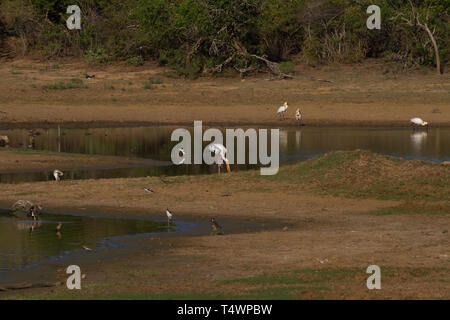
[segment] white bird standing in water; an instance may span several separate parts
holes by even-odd
[[[53,175],[56,181],[60,181],[60,177],[63,176],[63,172],[60,172],[62,171],[56,169],[55,171],[54,169]]]
[[[166,210],[166,214],[168,219],[168,226],[170,225],[170,221],[171,221],[173,217],[173,213],[167,208]]]
[[[414,128],[421,126],[424,127],[426,126],[428,130],[428,122],[422,120],[421,118],[416,117],[411,119],[410,120],[411,124],[413,127]]]
[[[302,115],[299,109],[297,109],[295,115],[295,119],[301,123]]]
[[[288,105],[286,101],[283,105],[278,108],[277,113],[278,114],[280,115],[280,119],[281,121],[281,117],[282,115],[284,120],[284,115],[288,108]]]
[[[229,172],[231,172],[231,170],[229,165],[229,161],[226,157],[225,154],[227,153],[227,149],[221,144],[217,143],[215,143],[208,146],[208,150],[218,157],[217,163],[218,165],[218,172],[220,175],[220,168],[223,160],[226,164],[228,173]]]

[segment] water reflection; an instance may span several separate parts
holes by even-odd
[[[423,149],[424,145],[426,142],[428,134],[426,131],[421,131],[419,132],[415,132],[411,133],[411,142],[412,148],[415,154],[420,154],[421,150]]]
[[[156,222],[148,220],[139,220],[96,218],[82,216],[60,215],[47,214],[39,221],[24,220],[0,215],[0,280],[2,272],[9,271],[34,264],[42,260],[53,259],[67,254],[72,250],[82,250],[83,245],[93,248],[102,244],[102,240],[112,237],[175,230],[175,226],[171,225],[169,230],[165,222]],[[61,226],[58,231],[58,226],[61,221]]]
[[[437,128],[426,131],[412,131],[408,129],[388,128],[315,127],[293,127],[280,129],[280,157],[281,165],[300,161],[335,150],[347,150],[364,149],[379,153],[401,157],[408,159],[418,159],[432,161],[450,161],[450,128]],[[21,130],[0,130],[0,135],[8,135],[10,147],[21,148],[29,147],[36,150],[45,150],[59,152],[147,158],[165,161],[170,161],[170,153],[172,148],[177,142],[170,142],[171,133],[178,127],[159,127],[107,128],[73,129],[59,128],[49,129]],[[114,168],[107,170],[87,170],[65,171],[65,179],[87,179],[149,176],[165,174],[169,175],[216,173],[214,166],[200,165],[183,165],[146,168]],[[30,181],[44,181],[52,179],[51,172],[11,172],[0,174],[0,183],[12,183]],[[242,170],[258,167],[255,165],[233,165],[233,170]],[[30,145],[30,135],[34,139]]]

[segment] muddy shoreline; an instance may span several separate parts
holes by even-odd
[[[229,122],[212,122],[206,121],[202,122],[202,127],[217,127],[219,128],[228,127],[232,128],[237,127],[280,127],[284,128],[304,126],[315,127],[344,127],[365,128],[369,127],[378,128],[398,128],[400,129],[411,128],[411,125],[406,121],[375,121],[359,120],[337,121],[331,119],[317,121],[311,120],[303,122],[301,125],[291,120],[276,122],[247,122],[243,121]],[[194,126],[193,122],[187,122],[183,121],[179,122],[122,122],[110,121],[72,122],[0,122],[0,130],[23,129],[54,129],[60,126],[66,129],[82,129],[105,128],[151,127],[185,127],[190,128]],[[430,128],[450,128],[450,123],[446,122],[434,122]]]
[[[111,247],[99,245],[92,253],[83,252],[83,250],[73,250],[56,259],[51,257],[35,264],[29,265],[13,270],[0,273],[0,300],[3,294],[26,291],[39,288],[48,288],[65,285],[63,270],[69,265],[75,264],[83,267],[85,272],[96,268],[100,259],[104,263],[120,265],[130,257],[145,253],[160,251],[169,248],[182,246],[185,239],[195,237],[207,236],[211,234],[211,230],[208,220],[209,216],[200,216],[184,214],[177,219],[180,230],[168,233],[164,231],[158,232],[116,236],[111,240],[115,245]],[[43,218],[52,214],[101,218],[136,220],[166,221],[161,216],[160,212],[146,212],[128,208],[118,212],[112,208],[90,207],[83,211],[79,208],[52,208],[41,213]],[[287,225],[294,227],[293,223],[285,223],[271,219],[256,219],[252,217],[243,217],[241,218],[222,218],[220,222],[225,229],[227,235],[275,230]],[[0,212],[7,212],[6,204],[0,202]],[[124,261],[117,261],[117,256],[124,256]]]

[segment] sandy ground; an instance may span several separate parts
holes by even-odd
[[[275,284],[229,282],[225,280],[265,275],[279,276],[289,272],[301,272],[308,270],[331,273],[320,289],[313,287],[294,291],[294,298],[373,298],[380,299],[401,298],[433,298],[446,299],[450,298],[448,219],[447,215],[428,215],[418,214],[379,216],[368,214],[372,210],[398,205],[396,201],[339,198],[313,195],[304,187],[291,187],[284,190],[277,189],[278,182],[264,184],[265,192],[237,173],[219,177],[166,177],[164,182],[156,177],[130,179],[67,181],[60,183],[44,182],[16,185],[0,185],[3,207],[17,198],[14,196],[25,188],[32,193],[37,192],[42,203],[47,208],[84,208],[91,211],[101,207],[110,214],[126,216],[130,211],[135,215],[163,214],[168,205],[178,219],[188,216],[196,216],[207,221],[213,214],[219,221],[224,218],[256,219],[269,222],[276,221],[286,227],[273,230],[216,236],[210,235],[178,238],[146,239],[150,248],[153,241],[159,241],[164,250],[133,253],[133,258],[123,257],[101,260],[93,265],[87,264],[83,269],[88,276],[85,281],[86,287],[81,293],[69,293],[64,286],[3,293],[2,298],[51,297],[64,298],[121,297],[146,294],[155,298],[158,294],[175,295],[185,293],[244,295],[251,290],[266,290]],[[381,291],[369,291],[365,284],[367,267],[373,264],[379,265],[386,272]],[[62,281],[65,277],[62,266],[53,266]],[[143,186],[152,186],[156,192],[150,195],[142,191]]]
[[[163,165],[167,162],[147,159],[135,159],[123,157],[105,156],[95,156],[79,154],[61,154],[49,152],[14,150],[10,150],[6,148],[0,148],[0,172],[4,171],[9,172],[13,171],[36,170],[53,170],[57,168],[61,170],[69,169],[100,168],[135,167],[141,167]]]
[[[170,70],[151,65],[139,67],[124,65],[89,67],[81,61],[55,62],[43,62],[28,60],[17,60],[0,64],[0,126],[23,125],[27,123],[93,122],[120,123],[132,122],[149,123],[191,123],[195,120],[201,120],[206,123],[243,124],[292,125],[296,108],[300,108],[305,124],[394,125],[409,125],[409,119],[417,116],[429,121],[431,125],[450,125],[450,83],[448,75],[439,76],[427,70],[399,74],[391,72],[385,73],[386,67],[380,62],[346,66],[327,66],[319,68],[298,67],[295,80],[267,81],[268,75],[258,75],[245,79],[235,78],[203,78],[193,81],[170,77]],[[47,87],[60,82],[69,83],[74,78],[84,82],[79,89],[50,89]],[[281,121],[277,118],[276,109],[286,100],[289,104],[287,120]],[[148,89],[144,88],[150,78],[157,81]],[[87,81],[84,77],[86,73],[95,74],[95,78]],[[328,80],[333,82],[323,82],[316,79]]]

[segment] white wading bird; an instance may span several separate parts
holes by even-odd
[[[229,161],[225,156],[226,152],[227,154],[227,149],[221,144],[215,143],[208,146],[208,150],[218,157],[217,161],[218,167],[218,174],[220,174],[220,168],[224,160],[225,162],[227,167],[227,171],[230,172],[231,172],[230,166],[229,165]]]
[[[428,122],[422,120],[421,118],[416,117],[411,119],[410,118],[411,125],[413,128],[414,129],[417,127],[421,126],[424,127],[426,126],[428,130]]]
[[[295,115],[295,119],[301,123],[302,115],[299,109],[297,109]]]
[[[169,226],[171,219],[172,221],[173,215],[173,214],[167,207],[166,212],[166,213],[168,220],[168,224]]]
[[[63,172],[60,172],[62,171],[56,169],[55,171],[54,169],[53,175],[56,181],[60,181],[60,177],[63,176]]]
[[[279,107],[277,111],[277,115],[278,114],[280,115],[280,119],[281,121],[281,117],[282,115],[284,120],[284,114],[287,110],[288,109],[288,105],[286,101],[284,104],[284,105]]]

